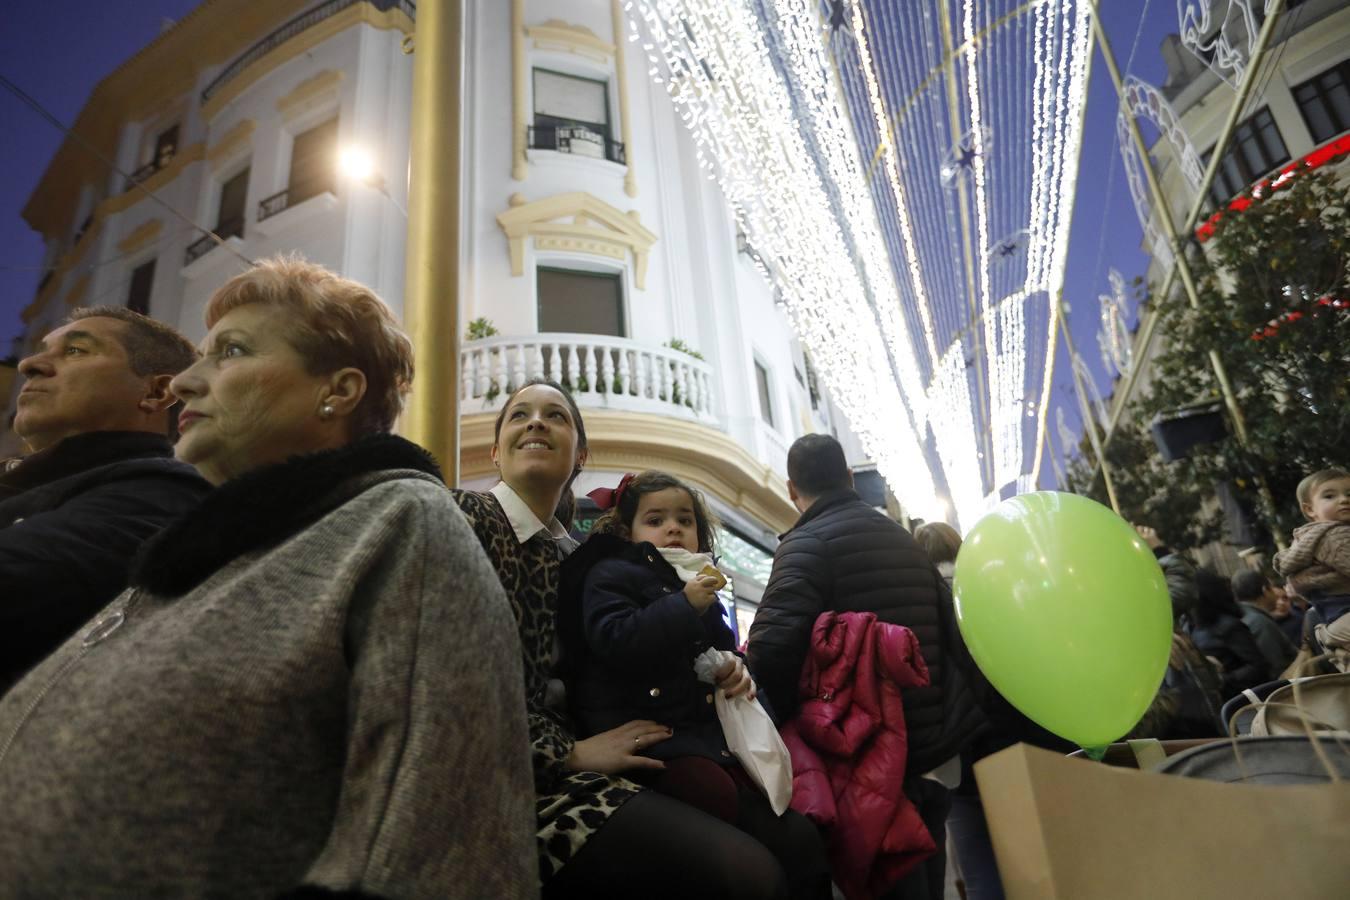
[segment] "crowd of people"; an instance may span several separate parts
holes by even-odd
[[[961,536],[942,522],[909,531],[859,499],[840,444],[826,435],[805,435],[788,452],[788,492],[801,517],[781,539],[756,617],[741,648],[725,616],[712,512],[696,488],[670,472],[641,471],[593,495],[605,513],[583,545],[572,538],[573,483],[589,460],[584,417],[565,386],[541,379],[514,386],[496,418],[491,456],[501,478],[488,492],[448,488],[430,454],[392,432],[414,374],[412,347],[383,302],[366,288],[299,259],[274,258],[231,279],[208,302],[201,351],[168,326],[122,308],[79,309],[25,360],[14,428],[30,451],[0,470],[0,893],[23,896],[830,898],[834,883],[853,897],[942,898],[949,864],[959,865],[967,897],[1003,896],[972,763],[1017,741],[1072,750],[1016,711],[982,677],[959,636],[950,588]],[[1167,575],[1177,625],[1167,675],[1137,734],[1159,737],[1222,734],[1222,702],[1314,657],[1340,667],[1350,640],[1350,474],[1334,469],[1307,478],[1297,496],[1310,521],[1275,562],[1283,587],[1257,571],[1226,578],[1196,567],[1141,527]],[[730,745],[715,700],[758,703],[787,738],[804,790],[781,812]]]

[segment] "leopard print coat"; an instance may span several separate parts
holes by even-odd
[[[573,728],[566,715],[545,701],[552,667],[561,552],[554,540],[540,533],[521,544],[497,499],[489,493],[456,490],[452,492],[494,566],[512,606],[518,625],[524,661],[526,693],[536,793],[537,841],[541,882],[547,883],[624,802],[643,789],[622,777],[566,770],[565,763],[575,741]]]

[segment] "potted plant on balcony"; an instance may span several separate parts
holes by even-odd
[[[465,344],[481,340],[497,335],[499,331],[491,321],[485,317],[478,317],[468,323],[465,336]],[[501,393],[500,383],[494,378],[490,382],[484,397],[484,406],[490,405]]]

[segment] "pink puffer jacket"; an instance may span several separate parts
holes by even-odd
[[[914,634],[906,627],[877,622],[874,613],[824,613],[816,620],[799,684],[800,714],[781,730],[791,756],[794,774],[792,807],[825,828],[834,879],[849,900],[869,900],[888,889],[937,849],[916,810],[902,791],[908,746],[900,689],[928,685],[929,675]]]

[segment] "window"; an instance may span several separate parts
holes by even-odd
[[[179,134],[179,126],[175,124],[159,134],[156,139],[152,161],[156,168],[163,168],[173,157],[177,150]]]
[[[294,137],[287,191],[287,207],[292,206],[325,192],[335,192],[336,180],[336,149],[338,120],[334,118]]]
[[[250,172],[250,168],[246,168],[222,184],[215,232],[223,238],[242,237],[244,229],[245,206]]]
[[[533,74],[534,96],[534,116],[529,143],[532,148],[554,150],[624,163],[622,144],[612,139],[607,85],[606,81],[570,75],[543,69],[535,69]]]
[[[625,336],[624,315],[620,276],[616,274],[545,268],[540,267],[537,276],[538,306],[538,332],[562,332]]]
[[[1253,183],[1279,166],[1289,161],[1289,154],[1268,107],[1264,107],[1236,128],[1232,141],[1219,166],[1210,193],[1210,199],[1217,206],[1221,207]],[[1207,164],[1212,154],[1212,150],[1204,155]]]
[[[144,314],[149,315],[149,304],[155,269],[155,260],[152,259],[133,270],[131,277],[130,288],[126,304],[129,309]]]
[[[806,385],[809,393],[811,408],[814,410],[819,410],[821,398],[817,374],[812,364],[809,354],[803,352],[803,360],[805,368]]]
[[[1350,59],[1295,87],[1293,93],[1315,142],[1320,144],[1327,141],[1350,128]]]
[[[761,418],[767,424],[773,428],[774,420],[772,407],[769,374],[766,367],[755,359],[754,364],[757,385]]]

